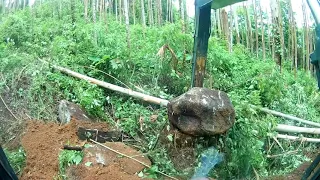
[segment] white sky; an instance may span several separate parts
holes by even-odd
[[[299,26],[301,27],[303,22],[303,18],[302,3],[305,2],[307,14],[309,16],[307,16],[308,18],[311,14],[310,10],[308,6],[305,1],[306,0],[291,0],[293,8],[293,10],[295,13],[296,14],[295,18],[298,25]],[[186,0],[187,4],[187,11],[190,17],[194,16],[195,11],[194,4],[194,0]],[[262,7],[263,11],[268,11],[269,14],[270,12],[270,0],[260,0]],[[232,5],[234,8],[238,6],[242,6],[243,2]],[[248,1],[245,2],[250,4],[253,2],[250,0]],[[176,0],[176,5],[178,6],[177,2]],[[229,8],[227,7],[226,9],[228,10]]]

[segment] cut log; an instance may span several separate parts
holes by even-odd
[[[257,109],[263,112],[271,114],[275,116],[281,117],[287,119],[299,122],[305,124],[317,127],[320,127],[320,124],[318,123],[306,120],[286,114],[272,110],[265,108],[259,107],[254,105],[250,105],[252,108]]]
[[[279,134],[275,136],[277,138],[290,140],[297,141],[303,141],[307,142],[320,143],[320,139],[312,138],[308,138],[302,137],[292,136],[280,134]]]
[[[320,134],[320,128],[308,128],[293,126],[281,124],[278,124],[276,128],[275,129],[276,131],[281,132],[297,133],[301,133],[316,134]]]

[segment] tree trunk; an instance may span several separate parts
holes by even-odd
[[[184,14],[184,10],[183,1],[185,0],[179,0],[180,15],[181,16],[182,26],[182,32],[185,33],[185,24],[184,20],[185,16]]]
[[[282,55],[281,51],[283,50],[281,44],[281,34],[279,24],[280,26],[279,20],[280,22],[279,13],[279,9],[278,0],[271,0],[271,5],[272,19],[273,31],[272,29],[273,41],[273,51],[275,58],[276,63],[279,65],[281,72]]]
[[[236,40],[237,44],[240,44],[240,33],[239,29],[238,18],[237,9],[233,10],[234,21],[235,23],[236,36]]]
[[[151,25],[151,27],[154,23],[153,9],[152,0],[148,0],[148,11],[149,21],[149,25]]]
[[[84,0],[84,16],[86,21],[88,21],[88,0]]]
[[[97,45],[97,38],[98,40],[97,36],[96,23],[96,0],[92,0],[92,12],[94,27],[94,44]]]
[[[265,40],[265,33],[264,24],[263,13],[261,5],[261,1],[259,4],[260,15],[261,27],[261,31],[262,43],[261,41],[262,45],[263,59],[264,60],[266,59],[266,55]]]
[[[169,22],[170,20],[170,13],[169,6],[170,8],[169,4],[170,2],[169,1],[171,0],[167,0],[167,4],[165,5],[167,5],[166,14],[167,12],[166,17],[166,21]]]
[[[135,26],[136,22],[136,15],[135,4],[135,0],[132,0],[132,4],[133,18],[133,23]]]
[[[120,24],[122,24],[123,8],[122,7],[122,0],[119,0],[119,14]]]
[[[310,55],[309,46],[309,32],[308,34],[309,25],[307,15],[306,9],[305,2],[302,3],[303,14],[304,30],[304,34],[305,50],[304,65],[304,69],[307,70],[308,70],[309,66],[308,68],[309,62],[308,62],[309,60],[309,53]]]
[[[221,37],[222,32],[221,23],[221,16],[220,9],[217,9],[216,11],[217,25],[218,37],[220,37],[221,39],[222,35]]]
[[[118,22],[118,0],[115,0],[115,9],[116,19]]]
[[[125,2],[123,3],[124,5],[125,21],[126,26],[127,42],[127,46],[130,52],[130,32],[129,17],[129,11],[128,0],[122,0]]]
[[[141,18],[143,27],[144,29],[146,27],[146,23],[145,10],[144,0],[139,1],[141,2],[141,16],[142,20]]]
[[[281,50],[280,51],[281,58],[280,67],[280,71],[282,67],[281,68],[282,64],[282,60],[285,59],[285,49],[284,38],[283,25],[282,18],[281,5],[280,0],[277,0],[278,8],[278,15],[279,15],[278,19],[279,25],[278,23],[279,28],[280,38],[280,44],[281,42],[280,46]]]
[[[257,4],[256,0],[253,0],[254,13],[255,27],[255,37],[256,45],[255,43],[256,56],[258,59],[259,53],[259,47],[258,32],[258,19],[257,8]]]
[[[247,5],[245,6],[244,7],[246,15],[246,21],[247,37],[247,48],[250,49],[250,52],[253,53],[253,43],[252,30],[251,19],[250,21],[249,11],[247,7]]]
[[[229,48],[229,52],[232,52],[233,44],[233,17],[232,10],[233,12],[232,7],[231,5],[230,7],[230,22],[228,24],[228,28],[227,30],[229,31],[228,42]]]

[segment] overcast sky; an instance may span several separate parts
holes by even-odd
[[[293,10],[296,14],[295,18],[299,26],[301,27],[303,22],[303,18],[302,3],[304,1],[306,4],[305,0],[290,0],[292,1]],[[195,11],[194,4],[194,0],[186,0],[187,4],[187,10],[190,17],[194,16]],[[270,0],[260,0],[263,10],[264,11],[268,11],[269,14],[270,12]],[[311,13],[309,8],[307,4],[306,5],[307,16],[311,15]],[[243,2],[233,5],[233,7],[242,6]],[[245,3],[249,2],[251,4],[252,1],[248,1]],[[176,0],[176,6],[178,6],[177,2]],[[229,8],[227,7],[226,9],[228,10]]]

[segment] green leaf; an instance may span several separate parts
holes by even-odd
[[[80,155],[76,155],[76,156],[73,160],[73,161],[76,165],[80,164],[81,160],[82,162],[82,157]]]
[[[169,140],[170,141],[172,142],[173,140],[173,135],[171,134],[170,133],[167,137]]]
[[[139,171],[138,177],[142,178],[144,175],[145,174],[141,171],[140,173]]]
[[[90,167],[92,164],[92,162],[87,162],[86,161],[85,166]]]

